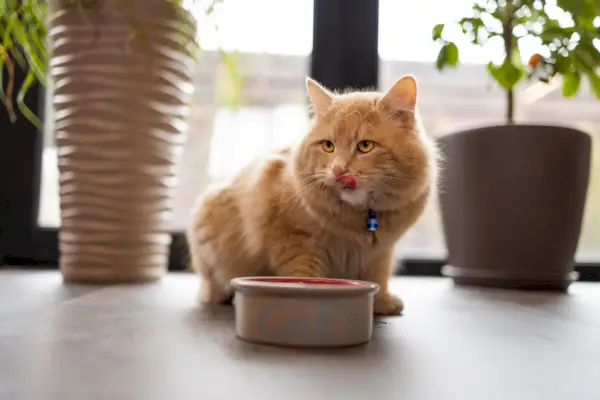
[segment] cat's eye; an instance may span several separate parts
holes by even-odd
[[[322,143],[323,150],[328,153],[332,153],[334,151],[335,147],[335,146],[332,141],[326,140],[325,139]]]
[[[373,141],[369,140],[363,140],[358,143],[357,148],[359,151],[363,153],[367,153],[371,151],[374,147],[375,143]]]

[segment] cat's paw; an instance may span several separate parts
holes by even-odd
[[[316,273],[314,271],[300,270],[294,270],[294,272],[289,276],[296,278],[319,278],[320,276]]]
[[[387,293],[379,296],[376,296],[374,304],[374,313],[378,315],[401,315],[404,308],[404,305],[402,301],[399,297]]]
[[[202,304],[230,304],[233,297],[233,291],[229,288],[225,288],[221,287],[216,283],[212,281],[206,280],[202,280],[200,290],[198,294],[198,301]]]

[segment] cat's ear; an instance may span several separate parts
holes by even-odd
[[[319,115],[325,115],[331,106],[333,99],[334,95],[321,85],[317,82],[309,77],[306,77],[306,85],[315,113]]]
[[[379,101],[378,103],[393,114],[401,113],[404,111],[414,112],[416,106],[417,94],[417,83],[413,76],[404,76],[395,82],[395,83]]]

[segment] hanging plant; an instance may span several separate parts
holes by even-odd
[[[42,123],[37,115],[27,106],[25,99],[28,92],[35,83],[47,84],[47,77],[49,58],[48,50],[46,45],[47,31],[45,20],[47,15],[48,7],[46,0],[0,0],[0,101],[5,107],[11,121],[15,122],[17,118],[17,110],[37,127],[42,129]],[[235,59],[227,52],[219,51],[223,63],[226,67],[228,84],[237,94],[241,89],[242,81],[235,64]],[[174,4],[182,11],[187,8],[202,5],[207,16],[211,15],[222,0],[165,0]],[[122,8],[130,21],[134,33],[130,39],[139,38],[143,41],[144,29],[136,19],[136,15],[128,0],[118,0]],[[72,7],[76,7],[84,16],[89,13],[103,7],[105,0],[67,0]],[[17,67],[26,71],[25,77],[17,88],[15,77]],[[199,43],[195,41],[195,46],[199,50]],[[7,79],[3,78],[5,70]],[[239,95],[235,97],[237,102]]]

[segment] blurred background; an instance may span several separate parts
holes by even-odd
[[[174,229],[184,230],[194,198],[209,184],[229,177],[262,152],[293,142],[305,133],[308,122],[304,77],[311,74],[311,58],[314,36],[314,0],[281,1],[277,0],[228,0],[219,5],[210,18],[199,11],[196,15],[207,23],[200,23],[199,40],[204,50],[196,80],[196,94],[189,138],[186,146],[180,186],[176,203]],[[379,0],[377,37],[379,62],[378,86],[383,91],[402,75],[415,74],[420,86],[419,106],[428,134],[436,137],[455,128],[504,122],[504,94],[491,80],[484,64],[498,56],[502,57],[502,49],[491,43],[487,48],[479,49],[466,42],[460,43],[462,65],[458,68],[441,72],[434,68],[439,46],[431,40],[431,29],[435,24],[453,22],[468,13],[473,4],[473,0],[422,0],[418,2]],[[549,86],[540,90],[523,84],[517,91],[516,119],[521,123],[561,123],[576,121],[576,127],[597,137],[600,132],[600,115],[598,103],[585,84],[575,99],[563,99],[559,86]],[[400,255],[410,258],[443,258],[445,251],[438,209],[434,199],[423,218],[399,244]],[[57,166],[52,129],[49,125],[44,140],[44,144],[39,222],[42,227],[59,227]],[[579,247],[578,258],[583,261],[600,257],[600,165],[598,161],[598,145],[594,143],[593,168],[583,233]],[[217,47],[235,52],[243,85],[239,106],[236,110],[219,102],[215,94],[217,77],[222,70]],[[526,41],[520,47],[525,60],[537,51],[536,41]],[[347,68],[357,68],[364,60],[351,59]]]
[[[256,156],[273,148],[293,142],[303,135],[308,124],[307,101],[304,84],[305,76],[311,75],[330,88],[377,86],[383,91],[402,75],[415,74],[420,86],[419,108],[428,134],[435,138],[455,128],[504,122],[505,97],[503,92],[491,79],[484,64],[502,56],[501,43],[492,41],[482,48],[476,48],[467,41],[457,41],[461,54],[461,66],[439,72],[434,64],[440,47],[431,39],[433,25],[455,21],[470,12],[473,0],[422,0],[415,2],[392,0],[342,2],[317,0],[228,0],[218,4],[213,15],[206,16],[200,4],[194,12],[200,21],[198,39],[203,49],[195,82],[196,87],[189,138],[186,144],[173,224],[173,232],[181,232],[185,227],[193,200],[210,184],[228,178]],[[516,89],[516,121],[522,123],[567,124],[589,133],[594,137],[593,164],[583,231],[577,257],[579,261],[596,260],[600,257],[600,180],[597,138],[600,131],[600,115],[598,103],[585,84],[575,98],[563,99],[559,85],[523,85]],[[27,178],[35,187],[22,191],[40,199],[28,199],[36,208],[33,218],[42,230],[54,230],[60,225],[57,159],[52,126],[47,122],[41,145],[41,158],[30,170],[37,177]],[[446,255],[438,208],[435,197],[420,221],[398,245],[399,256],[414,259],[441,259]],[[241,84],[236,108],[224,103],[222,92],[229,90],[223,82],[228,67],[219,55],[219,49],[227,51],[234,62]],[[526,60],[537,51],[538,43],[525,37],[520,42],[521,55]],[[35,93],[43,103],[47,121],[52,121],[50,97],[41,91]],[[1,130],[28,130],[26,120],[14,125],[6,124]],[[53,250],[30,258],[55,258]]]

